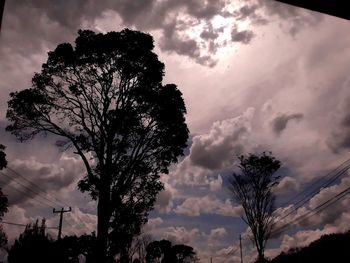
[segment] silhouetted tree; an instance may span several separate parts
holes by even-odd
[[[51,262],[55,259],[54,255],[55,255],[52,244],[52,239],[46,234],[45,229],[45,220],[43,220],[40,226],[37,221],[32,225],[27,225],[23,233],[16,239],[14,243],[11,247],[8,252],[8,259],[7,257],[9,263],[24,263],[31,262],[42,263]]]
[[[0,170],[2,170],[2,169],[7,167],[6,153],[4,151],[6,147],[4,145],[0,144]]]
[[[112,32],[105,34],[96,34],[91,31],[79,31],[74,47],[67,43],[58,45],[54,51],[50,52],[47,62],[43,64],[41,72],[35,74],[32,80],[32,87],[19,92],[11,93],[7,117],[12,124],[6,128],[20,140],[32,139],[37,134],[55,134],[61,138],[57,143],[63,150],[73,146],[85,165],[87,174],[79,183],[80,190],[89,192],[93,199],[98,199],[97,212],[97,250],[99,262],[107,262],[107,256],[111,259],[125,247],[114,245],[127,236],[126,246],[130,245],[130,235],[138,234],[141,224],[147,220],[148,213],[153,206],[157,194],[163,186],[159,179],[159,173],[168,173],[168,167],[183,153],[188,137],[188,131],[184,116],[186,111],[181,93],[174,84],[162,85],[164,66],[152,51],[154,46],[152,36],[139,32],[126,29],[120,32]],[[132,211],[127,213],[126,218],[119,211]],[[129,220],[130,226],[125,226],[125,220]]]
[[[171,249],[172,245],[170,241],[166,240],[163,240],[159,241],[154,241],[149,244],[146,249],[146,262],[149,263],[172,262],[173,262],[173,258],[171,254]]]
[[[273,216],[275,196],[272,192],[273,187],[278,184],[279,176],[276,176],[276,172],[281,166],[280,161],[274,157],[265,153],[260,156],[252,154],[246,157],[242,156],[238,157],[240,162],[239,167],[241,173],[233,173],[231,177],[229,177],[229,189],[232,194],[234,199],[241,204],[244,210],[244,216],[242,216],[243,221],[249,226],[253,235],[253,239],[258,253],[258,262],[265,262],[264,251],[266,243],[270,236],[274,221],[274,216]]]
[[[6,212],[8,212],[8,201],[7,196],[3,193],[1,187],[0,189],[0,219],[1,221],[3,217]],[[1,144],[0,145],[0,170],[6,168],[7,164],[6,155],[4,151],[5,150],[5,146]],[[3,229],[3,227],[4,226],[0,225],[0,248],[4,248],[7,243],[7,238],[6,234]]]
[[[89,235],[85,234],[79,237],[75,236],[66,236],[53,242],[54,247],[56,255],[56,261],[62,263],[80,263],[80,257],[83,256],[86,258],[85,263],[94,262],[94,248],[96,245],[96,237],[94,232]]]
[[[83,235],[79,237],[75,236],[66,236],[57,240],[53,240],[46,232],[45,221],[44,219],[39,227],[38,220],[33,225],[31,224],[27,225],[23,233],[16,239],[14,243],[8,251],[8,262],[11,263],[37,262],[66,263],[80,263],[80,257],[83,256],[86,258],[86,263],[91,263],[92,253],[93,253],[96,241],[96,237],[94,233],[90,235]]]
[[[160,241],[154,241],[149,244],[146,249],[147,254],[146,255],[146,262],[149,263],[193,263],[198,261],[196,253],[192,247],[183,244],[179,244],[172,246],[171,242],[167,240],[162,240]]]
[[[152,236],[149,234],[141,234],[141,235],[134,237],[130,251],[129,256],[130,254],[130,258],[134,258],[135,255],[137,255],[137,259],[138,259],[140,263],[145,263],[146,261],[146,249],[147,247],[153,240]]]
[[[187,263],[196,262],[197,260],[196,254],[192,247],[186,245],[180,244],[176,245],[175,244],[172,248],[172,252],[174,255],[177,263]]]

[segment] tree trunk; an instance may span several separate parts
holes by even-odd
[[[267,261],[266,260],[264,254],[264,250],[260,248],[259,250],[258,248],[258,258],[257,262],[259,263],[263,263]]]
[[[99,195],[97,211],[97,236],[96,259],[96,263],[108,263],[107,252],[108,238],[108,234],[110,215],[110,192],[109,194],[110,188],[108,182],[102,182],[102,179],[99,191]]]

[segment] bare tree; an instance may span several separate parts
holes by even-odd
[[[264,251],[267,241],[270,237],[273,226],[274,220],[273,212],[275,209],[274,205],[275,197],[272,190],[278,183],[280,177],[275,174],[281,165],[279,161],[269,154],[263,153],[260,157],[251,153],[248,157],[242,156],[239,157],[240,164],[239,165],[240,173],[233,173],[229,180],[229,189],[233,196],[233,199],[241,204],[245,212],[241,219],[249,226],[253,235],[253,240],[258,252],[258,262],[265,262]]]
[[[133,243],[130,250],[130,258],[132,259],[136,258],[138,259],[140,263],[146,263],[146,249],[148,245],[149,244],[153,241],[153,237],[149,234],[144,233],[137,236],[135,237],[133,241]]]

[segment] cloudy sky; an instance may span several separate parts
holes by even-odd
[[[277,204],[285,205],[278,210],[279,224],[296,225],[275,237],[268,245],[267,255],[271,257],[294,246],[303,246],[325,233],[347,231],[350,215],[350,197],[341,199],[329,209],[300,223],[296,219],[350,186],[350,177],[346,173],[330,186],[323,189],[293,213],[288,200],[349,158],[350,138],[350,29],[348,21],[292,7],[269,0],[144,0],[140,1],[118,0],[95,1],[91,0],[48,1],[40,0],[28,1],[12,0],[6,2],[0,41],[0,123],[1,143],[5,144],[10,168],[0,173],[0,184],[9,198],[11,207],[3,220],[23,224],[45,216],[48,226],[57,226],[58,214],[52,214],[52,209],[64,205],[72,206],[73,212],[65,214],[63,234],[79,234],[94,231],[96,219],[95,212],[96,204],[76,190],[76,183],[85,172],[78,157],[58,151],[54,145],[55,138],[40,138],[21,144],[3,130],[7,124],[5,116],[10,92],[28,87],[34,72],[39,71],[49,52],[59,43],[74,41],[78,28],[91,29],[97,32],[117,31],[127,27],[148,32],[154,36],[157,53],[166,66],[165,83],[176,83],[182,92],[188,111],[187,117],[191,138],[188,154],[178,164],[173,166],[169,175],[161,176],[166,188],[160,194],[156,206],[144,231],[150,233],[156,238],[164,238],[194,246],[205,263],[212,256],[215,262],[238,262],[237,244],[239,234],[243,235],[244,255],[248,261],[254,257],[254,250],[248,239],[249,234],[240,218],[241,208],[231,200],[225,185],[225,178],[234,168],[237,154],[258,153],[270,150],[282,163],[280,185],[276,188]],[[20,227],[4,225],[11,239],[22,231]]]

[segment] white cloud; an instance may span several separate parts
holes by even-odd
[[[176,192],[176,190],[171,186],[167,183],[165,181],[164,185],[164,189],[158,194],[156,203],[155,204],[155,208],[161,213],[168,213],[172,210],[173,206],[173,197]]]
[[[196,239],[202,235],[201,231],[197,228],[194,228],[189,230],[184,227],[168,227],[164,229],[162,229],[163,234],[162,234],[164,238],[169,240],[170,241],[175,244],[185,244],[189,245],[194,244]]]
[[[222,189],[223,180],[222,179],[221,175],[218,175],[217,179],[211,179],[209,183],[210,190],[216,192],[214,191],[218,191]]]
[[[224,216],[240,216],[242,212],[241,206],[234,206],[229,199],[222,201],[212,196],[208,196],[187,198],[182,204],[177,206],[174,210],[174,212],[181,215],[192,216],[199,216],[202,214],[216,214]]]

